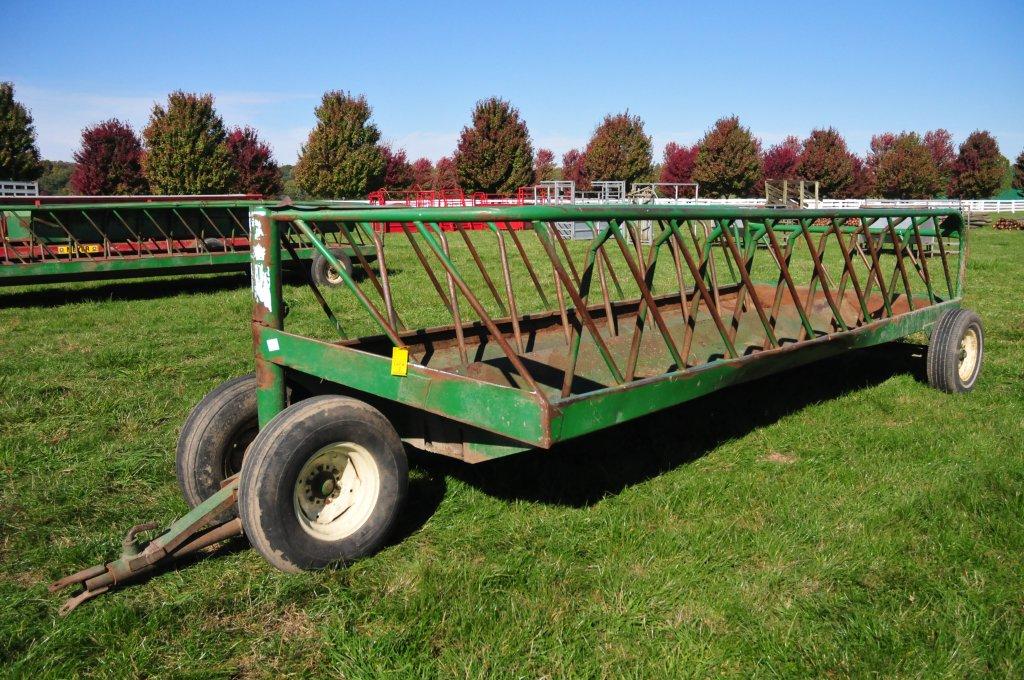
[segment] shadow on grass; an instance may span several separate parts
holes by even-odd
[[[899,342],[855,351],[741,385],[734,386],[660,412],[557,445],[549,451],[538,450],[472,466],[436,456],[422,455],[414,460],[426,470],[455,477],[495,497],[512,500],[525,500],[583,508],[622,490],[704,456],[728,440],[738,438],[818,402],[833,400],[853,391],[876,385],[894,376],[910,374],[919,381],[925,381],[925,346]]]
[[[56,307],[71,304],[101,302],[147,300],[192,294],[212,293],[249,287],[247,273],[227,273],[229,274],[119,281],[79,288],[70,288],[58,283],[47,289],[0,294],[0,308]]]
[[[68,283],[53,283],[48,289],[0,293],[0,308],[44,308],[83,303],[148,300],[191,294],[205,294],[250,288],[248,272],[232,272],[220,274],[207,274],[138,280],[122,280],[83,287],[68,288]],[[283,273],[283,282],[288,285],[306,286],[306,276],[294,267],[286,267]],[[388,275],[394,277],[401,274],[402,270],[388,267]],[[357,270],[354,277],[359,282],[367,278],[362,271]]]

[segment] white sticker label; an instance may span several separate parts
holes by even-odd
[[[267,348],[269,352],[274,352],[279,351],[280,348],[278,338],[271,338],[267,340]]]
[[[262,236],[262,223],[257,216],[250,214],[249,223],[251,241],[254,245],[252,252],[251,275],[252,290],[255,300],[266,308],[268,312],[273,312],[273,300],[271,295],[270,276],[269,267],[265,264],[266,258],[266,248],[256,243]]]

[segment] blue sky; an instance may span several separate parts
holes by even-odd
[[[858,153],[865,151],[873,132],[949,128],[957,143],[974,129],[990,129],[1011,159],[1024,148],[1024,1],[811,3],[623,2],[328,3],[244,2],[4,2],[0,80],[14,80],[17,97],[33,110],[43,157],[70,160],[83,127],[113,116],[143,128],[152,105],[174,89],[213,93],[226,124],[253,124],[271,144],[280,163],[292,163],[314,120],[313,109],[325,89],[344,89],[367,95],[384,138],[408,150],[410,157],[448,155],[476,100],[496,94],[513,102],[527,121],[535,145],[561,152],[583,145],[604,114],[628,110],[643,117],[658,153],[666,142],[694,143],[719,116],[737,114],[768,146],[788,134],[806,135],[813,127],[835,125]]]

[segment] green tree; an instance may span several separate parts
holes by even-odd
[[[211,94],[199,95],[176,90],[169,95],[166,108],[158,103],[154,105],[149,122],[143,133],[147,151],[143,159],[143,166],[151,191],[155,194],[190,194],[225,193],[231,189],[236,180],[231,154],[225,143],[227,136],[223,121],[214,108],[214,100]]]
[[[1019,154],[1013,166],[1014,176],[1012,185],[1016,190],[1024,191],[1024,151]]]
[[[43,171],[40,161],[40,155],[35,142],[35,132],[31,115],[25,107],[14,99],[14,88],[11,82],[0,82],[0,179],[23,181],[30,181],[38,179]]]
[[[584,174],[588,182],[615,180],[622,180],[629,184],[643,179],[651,175],[653,155],[651,138],[645,132],[643,122],[639,116],[631,115],[627,111],[621,114],[607,115],[595,130],[583,155]]]
[[[875,188],[878,194],[886,198],[924,199],[933,197],[943,189],[943,181],[932,153],[917,134],[912,132],[905,132],[897,135],[879,156],[874,166]]]
[[[533,149],[526,123],[521,119],[519,111],[508,102],[495,97],[477,102],[474,108],[470,125],[463,128],[453,157],[460,186],[468,192],[477,191],[488,193],[512,193],[519,187],[531,184],[533,179]]]
[[[68,195],[72,194],[71,183],[71,178],[75,168],[75,164],[67,161],[58,161],[42,160],[41,165],[43,171],[38,180],[39,195],[49,196],[56,195]]]
[[[980,199],[989,198],[997,193],[1003,181],[1004,173],[1003,160],[996,141],[987,131],[975,131],[961,144],[954,170],[953,180],[951,184],[951,196],[966,199]]]
[[[345,91],[327,91],[315,111],[317,122],[301,152],[293,174],[299,187],[309,196],[317,198],[365,198],[368,193],[381,187],[386,169],[386,159],[379,144],[381,131],[370,121],[372,110],[364,96],[355,97]]]
[[[831,128],[813,130],[803,144],[803,152],[797,166],[797,175],[806,180],[819,181],[819,189],[821,197],[846,197],[856,181],[854,156],[848,149],[845,141],[838,131]]]
[[[751,133],[749,129],[741,125],[737,116],[720,118],[698,143],[699,150],[695,161],[692,175],[694,180],[699,183],[700,194],[712,197],[744,197],[752,195],[756,187],[763,177],[760,142]]]

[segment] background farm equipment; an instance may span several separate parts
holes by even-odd
[[[272,203],[257,196],[234,196],[60,197],[0,197],[0,286],[96,279],[103,279],[248,269],[249,257],[248,209]],[[344,259],[355,258],[355,248],[367,245],[360,241],[350,245],[331,225],[322,225],[322,234]],[[316,255],[309,247],[299,244],[296,251],[300,259],[309,260]],[[313,269],[322,272],[321,280],[326,283],[326,268],[320,260]]]
[[[405,498],[407,465],[403,444],[474,463],[553,445],[673,406],[723,388],[848,350],[889,342],[920,331],[931,331],[927,371],[930,384],[946,392],[966,392],[976,384],[984,351],[979,317],[959,307],[964,285],[966,231],[959,212],[944,210],[819,211],[620,205],[599,207],[547,206],[436,209],[253,208],[250,220],[256,373],[224,383],[198,405],[184,426],[178,446],[178,480],[193,511],[141,552],[79,573],[54,585],[83,584],[74,604],[173,558],[175,548],[242,531],[268,561],[287,572],[322,567],[371,554],[385,543]],[[310,279],[311,299],[285,301],[281,269],[299,242],[313,247],[344,284],[325,293]],[[361,233],[372,243],[371,257],[359,257],[353,274],[321,238],[326,223],[346,235]],[[353,295],[379,333],[351,338],[330,303],[338,295]],[[419,268],[391,271],[387,253],[403,248]],[[558,226],[567,223],[586,224],[593,238],[570,242]],[[382,236],[375,224],[401,224],[401,232]],[[395,286],[412,286],[417,295],[395,295]]]

